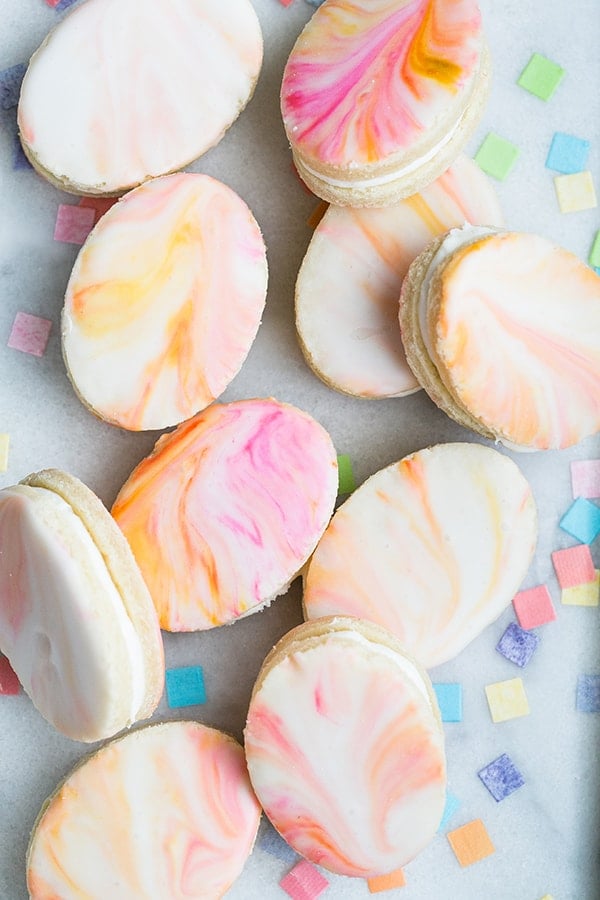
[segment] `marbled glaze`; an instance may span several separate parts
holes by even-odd
[[[304,604],[307,619],[331,615],[348,615],[365,618],[388,628],[427,669],[454,657],[508,606],[523,580],[534,552],[537,534],[536,514],[531,489],[515,464],[497,451],[477,444],[440,444],[414,454],[374,474],[338,509],[310,561],[305,583]]]
[[[216,404],[159,441],[154,452],[135,469],[117,496],[112,512],[128,540],[156,605],[162,627],[172,631],[207,629],[228,622],[259,607],[285,591],[314,548],[331,515],[337,491],[337,460],[330,437],[314,419],[293,407],[270,400],[251,400],[221,405]]]
[[[137,430],[165,428],[189,418],[222,393],[242,365],[258,329],[265,302],[267,283],[266,251],[260,230],[248,207],[234,191],[208,175],[178,174],[156,179],[132,191],[103,216],[80,251],[67,287],[62,319],[63,352],[69,373],[78,394],[99,416],[122,427]]]
[[[440,178],[419,193],[391,207],[376,209],[356,209],[330,206],[315,231],[300,271],[296,287],[296,325],[306,355],[324,380],[343,391],[363,397],[390,397],[411,393],[420,387],[406,361],[398,323],[398,308],[401,285],[410,263],[436,237],[465,222],[502,225],[502,216],[494,187],[478,166],[462,155]]]
[[[221,897],[239,875],[254,842],[261,812],[249,782],[242,748],[232,738],[195,722],[171,722],[138,730],[107,745],[77,768],[65,781],[42,814],[33,833],[28,860],[27,882],[32,900],[84,897],[90,900],[129,900],[134,897],[150,900],[188,900],[195,897],[210,900]]]
[[[284,74],[281,95],[282,113],[288,137],[307,163],[311,158],[326,165],[360,167],[405,151],[443,116],[477,71],[482,44],[481,17],[475,0],[328,0],[316,12],[300,36],[289,58]]]
[[[169,4],[131,0],[88,0],[70,13],[50,34],[32,59],[24,80],[19,107],[19,127],[26,149],[53,178],[75,184],[82,192],[99,193],[121,192],[147,179],[181,168],[216,143],[249,99],[262,63],[262,36],[256,15],[249,0],[170,0]]]

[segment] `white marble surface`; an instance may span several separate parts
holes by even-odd
[[[528,717],[493,725],[482,687],[522,673],[493,649],[512,616],[510,609],[454,661],[432,672],[433,681],[460,681],[464,690],[464,721],[446,726],[450,789],[462,802],[449,828],[481,816],[497,849],[494,855],[464,870],[459,867],[443,834],[406,869],[407,886],[394,893],[405,900],[538,900],[548,892],[557,900],[596,900],[600,895],[598,844],[600,797],[599,747],[600,717],[575,712],[575,687],[578,674],[600,672],[598,609],[561,607],[549,552],[575,542],[556,525],[570,501],[569,460],[600,456],[600,439],[592,438],[570,451],[515,456],[534,488],[541,521],[539,548],[524,586],[547,582],[557,607],[557,621],[540,629],[541,645],[522,675],[532,711]],[[338,395],[321,384],[304,365],[293,327],[293,288],[296,274],[311,233],[305,222],[316,203],[298,184],[290,169],[290,158],[278,111],[278,88],[284,62],[298,32],[313,10],[304,0],[296,0],[287,10],[276,0],[254,0],[265,32],[265,62],[255,98],[220,145],[191,168],[220,177],[239,192],[255,213],[267,240],[271,275],[266,314],[251,354],[224,399],[272,395],[308,410],[329,429],[339,452],[352,455],[358,481],[409,452],[438,441],[474,439],[438,412],[422,393],[398,400],[362,401]],[[0,488],[42,467],[59,466],[79,475],[109,504],[131,469],[152,446],[157,434],[130,434],[97,421],[80,404],[67,381],[61,357],[58,325],[63,293],[78,247],[51,240],[58,202],[73,202],[29,171],[12,171],[14,114],[0,110],[0,431],[11,434],[9,470],[0,474]],[[490,128],[519,145],[522,153],[511,175],[498,188],[509,227],[543,233],[585,258],[600,220],[598,209],[561,216],[555,199],[552,175],[543,165],[553,131],[567,131],[592,141],[589,165],[598,184],[600,149],[600,19],[597,0],[481,0],[494,61],[493,89],[487,111],[469,150],[474,153]],[[25,900],[24,857],[30,828],[45,797],[88,748],[61,737],[43,721],[24,695],[0,698],[0,900]],[[212,633],[166,636],[167,665],[200,664],[205,668],[208,702],[185,713],[241,736],[252,681],[271,643],[301,619],[299,584],[268,611]],[[25,61],[60,15],[39,0],[0,0],[0,69]],[[238,900],[284,897],[277,883],[290,866],[258,846],[229,896]],[[534,50],[560,63],[568,72],[554,97],[546,104],[517,87],[515,81]],[[54,322],[46,355],[41,360],[6,347],[12,321],[20,309]],[[527,784],[498,805],[486,791],[475,772],[505,751],[523,772]],[[331,876],[327,897],[357,898],[370,896],[364,883]],[[163,699],[156,718],[176,717]]]

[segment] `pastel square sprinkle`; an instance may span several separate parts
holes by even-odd
[[[177,708],[206,703],[206,695],[202,668],[198,666],[190,666],[168,669],[165,674],[166,682],[167,701],[170,708]]]
[[[341,494],[351,493],[355,490],[356,486],[355,480],[353,472],[351,458],[347,455],[340,455],[337,457],[338,469],[338,492]]]
[[[524,778],[513,763],[508,755],[504,753],[481,769],[477,774],[496,802],[500,802],[525,784]]]
[[[543,900],[554,900],[554,899],[553,895],[547,894],[540,899]]]
[[[269,822],[269,821],[261,832],[259,840],[259,848],[282,861],[290,864],[294,862],[298,859],[298,855]]]
[[[67,9],[74,4],[77,0],[59,0],[59,2],[52,4],[59,13]]]
[[[52,8],[56,8],[62,0],[45,0],[46,4],[50,7]]]
[[[565,74],[565,70],[560,66],[546,57],[538,53],[534,53],[519,77],[517,84],[540,99],[547,101],[552,96]]]
[[[82,197],[79,201],[79,207],[94,209],[94,225],[118,200],[118,198],[92,197]]]
[[[60,204],[58,208],[54,234],[55,241],[82,245],[93,228],[95,220],[95,210],[92,208],[72,205]]]
[[[492,721],[497,723],[528,715],[530,711],[526,694],[521,677],[498,682],[484,686]]]
[[[519,148],[493,132],[490,132],[484,140],[474,158],[476,162],[483,171],[500,181],[505,179],[513,167],[520,153]]]
[[[600,498],[600,460],[591,459],[589,460],[582,460],[572,461],[570,465],[572,492],[574,497]],[[595,243],[598,242],[598,251],[600,257],[600,230],[597,234]],[[600,266],[600,258],[598,262]]]
[[[539,636],[534,632],[522,628],[516,623],[512,622],[508,626],[496,646],[496,650],[507,659],[522,668],[528,664],[539,643]]]
[[[600,533],[600,507],[586,498],[577,497],[567,511],[560,519],[559,526],[582,543],[591,544]]]
[[[583,171],[586,166],[590,148],[590,142],[572,135],[561,132],[556,132],[553,137],[545,163],[545,167],[563,174],[572,174]]]
[[[318,869],[306,860],[302,860],[293,867],[290,871],[279,883],[280,887],[294,900],[314,900],[326,890],[329,884],[326,878],[320,873]]]
[[[18,134],[14,134],[13,161],[13,170],[26,170],[28,169],[33,170],[32,166],[25,154],[20,140]]]
[[[370,893],[378,893],[404,887],[406,884],[404,873],[402,869],[397,870],[385,875],[371,877],[367,879],[368,888]]]
[[[600,675],[580,675],[577,682],[576,703],[576,709],[581,712],[592,713],[600,712]]]
[[[600,230],[596,232],[588,258],[588,261],[591,266],[597,269],[600,265]]]
[[[448,791],[447,790],[445,804],[441,820],[437,830],[439,832],[444,831],[449,821],[458,810],[460,807],[460,800],[455,795]]]
[[[8,468],[9,451],[10,435],[5,433],[0,433],[0,472],[6,472]]]
[[[20,63],[0,71],[0,108],[7,110],[16,107],[18,104],[22,80],[25,74],[27,66],[23,63]]]
[[[564,605],[594,607],[599,605],[600,595],[600,573],[597,569],[595,580],[589,583],[582,584],[567,588],[562,589],[561,594],[561,603]]]
[[[481,819],[477,819],[447,833],[447,837],[453,851],[460,865],[466,867],[487,857],[495,852],[495,848]]]
[[[18,312],[15,317],[7,345],[10,348],[39,357],[44,355],[52,326],[52,321],[24,312]]]
[[[513,599],[513,605],[519,625],[524,629],[529,630],[543,625],[556,619],[556,614],[549,591],[546,585],[541,585],[518,592]]]
[[[459,683],[435,683],[433,686],[437,699],[440,711],[442,722],[455,723],[462,721],[462,685]]]
[[[20,684],[18,679],[7,658],[3,656],[0,656],[0,695],[17,695],[20,691]]]
[[[590,583],[595,580],[596,572],[589,545],[584,543],[575,546],[555,551],[551,555],[552,561],[559,584],[562,589]]]
[[[560,211],[564,213],[576,212],[597,207],[597,200],[591,171],[585,171],[569,175],[559,175],[554,178],[555,190]]]
[[[291,5],[293,1],[294,0],[279,0],[280,5],[287,7]]]

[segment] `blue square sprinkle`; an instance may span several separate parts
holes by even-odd
[[[298,859],[298,854],[294,850],[283,838],[268,821],[266,827],[262,828],[258,841],[258,847],[269,854],[286,863],[295,863]]]
[[[55,6],[55,11],[61,12],[67,9],[74,4],[77,0],[62,0]]]
[[[462,721],[462,685],[458,683],[438,683],[433,685],[440,710],[442,722],[458,723]]]
[[[540,638],[535,632],[522,629],[517,623],[512,622],[507,627],[495,649],[502,654],[505,658],[522,668],[528,664],[539,643]]]
[[[600,675],[580,675],[577,682],[576,709],[581,712],[592,713],[600,712]]]
[[[582,543],[591,544],[600,533],[600,507],[586,498],[578,497],[572,504],[559,522],[561,528]]]
[[[3,109],[7,110],[17,106],[19,99],[21,84],[27,68],[26,64],[18,64],[0,71],[0,105]]]
[[[565,174],[575,174],[585,170],[591,142],[566,133],[556,132],[553,137],[545,164],[546,168]]]
[[[503,754],[478,771],[478,776],[495,800],[499,802],[525,784],[524,779],[507,754]]]
[[[170,708],[177,708],[206,703],[206,695],[202,668],[198,666],[190,666],[165,670],[166,682],[167,701]]]
[[[444,831],[449,821],[459,808],[461,804],[459,799],[451,793],[447,791],[445,805],[441,821],[438,827],[438,832]]]

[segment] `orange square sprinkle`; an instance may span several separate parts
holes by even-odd
[[[481,819],[476,819],[446,834],[454,853],[461,866],[466,867],[494,853],[495,848]]]
[[[403,869],[399,869],[386,875],[375,876],[367,880],[368,889],[370,893],[377,893],[392,890],[406,885]]]

